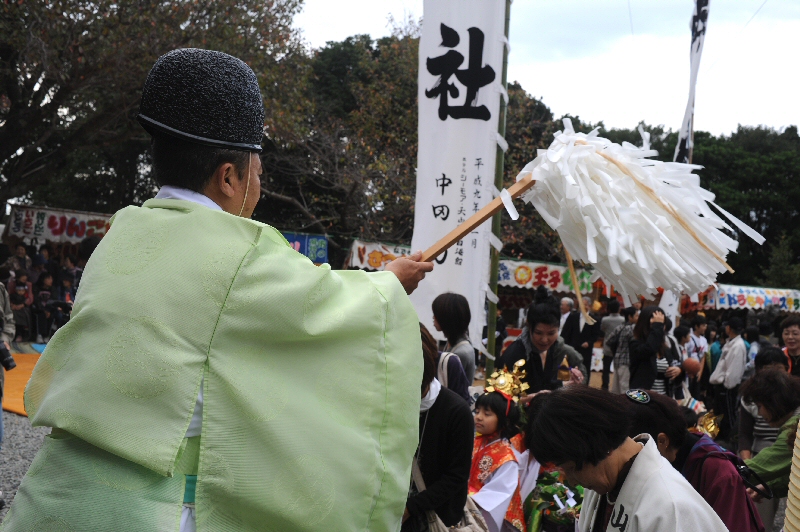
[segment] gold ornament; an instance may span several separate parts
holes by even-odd
[[[713,439],[716,438],[720,431],[719,423],[725,415],[715,416],[713,410],[711,410],[704,415],[698,420],[697,427],[704,433]]]
[[[485,388],[485,393],[497,392],[511,399],[515,402],[518,402],[520,396],[525,390],[529,389],[529,384],[521,381],[526,375],[526,371],[522,368],[525,364],[525,360],[519,360],[514,365],[512,372],[502,369],[491,374],[487,381],[489,386]]]
[[[569,381],[571,378],[571,374],[570,367],[567,360],[567,356],[565,355],[558,369],[557,374],[557,379],[561,381]]]

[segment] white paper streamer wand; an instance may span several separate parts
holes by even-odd
[[[538,184],[523,198],[532,204],[548,225],[561,236],[567,256],[593,265],[607,284],[612,284],[625,296],[654,294],[658,287],[690,293],[702,291],[715,282],[717,273],[732,270],[726,259],[728,253],[736,250],[738,243],[723,231],[733,229],[729,223],[760,244],[763,237],[714,203],[714,194],[702,188],[698,176],[692,172],[701,167],[680,163],[667,163],[647,158],[658,154],[647,146],[640,148],[628,143],[620,145],[598,136],[596,130],[589,134],[576,133],[570,121],[564,119],[564,130],[556,133],[554,141],[547,150],[539,150],[537,158],[526,166],[524,171],[531,172]]]
[[[675,210],[671,205],[667,204],[657,196],[653,189],[647,186],[634,176],[626,166],[612,157],[602,151],[597,151],[596,153],[610,162],[614,164],[624,173],[628,176],[652,199],[656,202],[676,220],[697,242],[702,247],[716,258],[730,273],[734,273],[733,269],[721,256],[711,249],[708,246],[696,233],[689,225]],[[576,140],[574,144],[583,145],[589,145],[586,141]]]

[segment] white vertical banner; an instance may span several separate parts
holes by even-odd
[[[418,99],[419,103],[419,145],[414,228],[412,250],[425,250],[493,199],[495,165],[497,145],[507,146],[497,133],[502,85],[503,48],[506,41],[504,34],[505,0],[425,0],[420,50]],[[469,331],[473,346],[480,347],[482,329],[486,322],[485,304],[489,281],[491,224],[486,222],[439,257],[434,270],[411,296],[420,319],[439,340],[444,337],[433,328],[431,304],[435,297],[444,292],[459,293],[468,299],[472,317]]]
[[[691,72],[689,97],[674,156],[674,162],[688,163],[693,142],[692,138],[695,100],[695,91],[703,45],[706,32],[709,9],[709,0],[695,0],[695,7],[691,23],[692,39],[690,53]]]

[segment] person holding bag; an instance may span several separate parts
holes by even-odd
[[[435,377],[437,368],[435,361],[438,356],[436,346],[427,330],[421,325],[423,361],[422,400],[420,408],[419,429],[419,443],[412,466],[412,480],[404,514],[401,532],[432,532],[463,524],[465,520],[474,524],[481,517],[473,502],[471,506],[473,513],[465,510],[470,507],[467,495],[472,455],[474,432],[474,423],[469,404],[451,390],[443,386]],[[465,528],[476,532],[485,531],[487,528]]]
[[[420,323],[420,327],[423,346],[427,346],[435,355],[434,361],[436,370],[434,375],[442,386],[454,392],[465,400],[468,404],[472,403],[468,389],[470,385],[467,381],[465,372],[460,360],[459,356],[455,353],[445,351],[440,353],[435,340],[426,327]]]

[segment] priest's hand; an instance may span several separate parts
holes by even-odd
[[[422,252],[419,251],[409,256],[398,258],[392,261],[385,267],[385,271],[389,271],[395,274],[403,286],[407,294],[411,294],[417,287],[420,281],[425,278],[425,273],[433,270],[433,262],[421,262]]]

